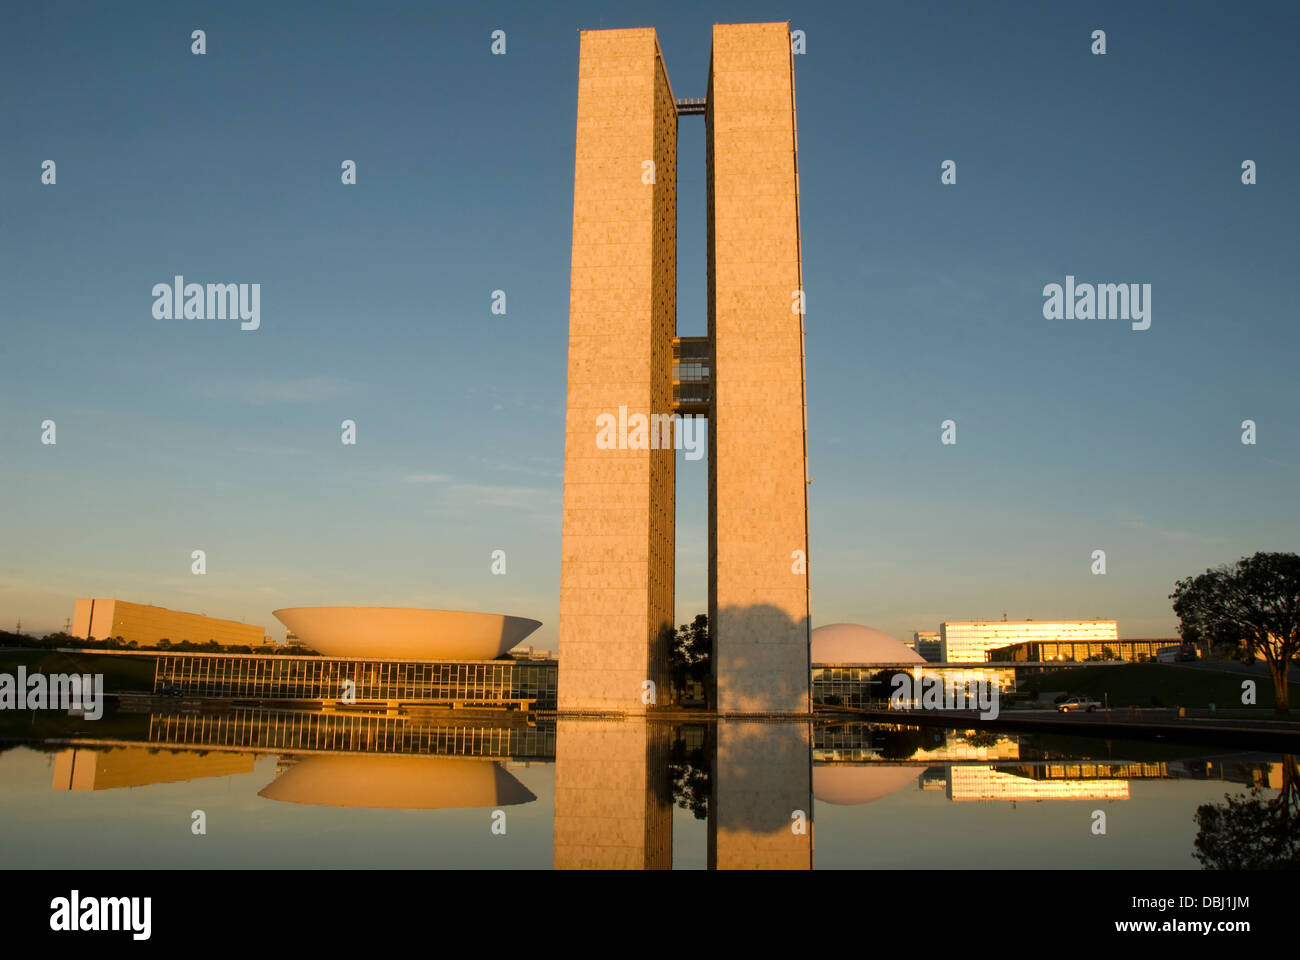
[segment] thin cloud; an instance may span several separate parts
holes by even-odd
[[[326,376],[281,380],[261,379],[254,381],[236,381],[203,385],[201,393],[209,399],[239,401],[255,406],[286,404],[307,404],[322,403],[353,394],[358,385],[348,381]]]

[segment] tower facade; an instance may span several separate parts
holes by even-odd
[[[676,415],[689,410],[709,417],[709,606],[719,713],[807,713],[810,707],[804,368],[793,75],[788,24],[716,25],[705,103],[674,100],[654,29],[585,31],[581,34],[575,172],[561,580],[559,709],[640,713],[662,704],[667,692],[667,656],[673,625]],[[679,115],[704,113],[708,168],[708,338],[676,339],[676,134]],[[708,360],[708,378],[689,395],[674,386],[674,353]]]
[[[671,355],[676,323],[676,108],[654,29],[586,31],[581,34],[575,169],[562,541],[559,709],[638,712],[647,708],[646,680],[666,691],[667,643],[673,626],[675,465],[673,449],[632,449],[619,442],[630,417],[672,414]],[[614,416],[619,431],[613,447],[601,443],[596,421],[605,416]]]

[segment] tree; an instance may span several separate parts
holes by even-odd
[[[1177,581],[1172,598],[1174,612],[1180,617],[1180,634],[1186,640],[1202,643],[1215,638],[1235,637],[1251,658],[1258,652],[1266,661],[1274,686],[1276,714],[1289,714],[1288,668],[1300,652],[1300,556],[1293,553],[1258,553],[1233,564],[1207,570],[1202,574]]]
[[[1281,786],[1277,797],[1266,800],[1258,784],[1247,795],[1236,797],[1225,795],[1225,803],[1199,805],[1195,818],[1199,828],[1194,847],[1196,858],[1208,869],[1300,869],[1300,773],[1295,755],[1283,755],[1281,766]]]
[[[692,623],[681,625],[673,637],[669,651],[669,669],[671,680],[678,691],[684,690],[689,682],[699,682],[708,690],[711,673],[712,643],[706,614],[697,614]]]
[[[701,744],[693,749],[689,747],[684,736],[686,727],[678,727],[670,748],[667,769],[670,784],[672,801],[680,808],[691,811],[697,820],[707,820],[708,800],[711,793],[712,777],[712,757],[715,749],[712,734],[712,728],[706,726]]]

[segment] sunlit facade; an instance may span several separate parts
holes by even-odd
[[[258,646],[270,641],[261,626],[147,605],[112,599],[83,598],[76,600],[71,635],[83,639],[121,638],[126,643],[136,642],[139,646],[153,646],[163,639],[174,643],[188,642],[199,644],[214,642],[223,646]]]
[[[1116,620],[1027,621],[947,621],[939,625],[943,662],[985,662],[989,651],[1013,644],[1034,642],[1045,643],[1090,643],[1113,644],[1118,641],[1118,628]]]
[[[942,642],[938,631],[914,631],[911,648],[927,662],[939,662],[942,658]]]
[[[1081,662],[1091,660],[1119,660],[1138,662],[1156,659],[1159,650],[1172,644],[1177,645],[1178,640],[1146,640],[1062,641],[1020,642],[986,651],[990,662]]]
[[[716,709],[723,714],[808,714],[809,599],[802,278],[800,261],[792,41],[788,23],[715,24],[704,99],[675,98],[654,28],[580,31],[579,40],[559,619],[560,705],[567,710],[638,714],[664,702],[644,698],[645,682],[666,690],[674,606],[676,453],[656,424],[670,424],[669,441],[686,431],[678,416],[708,417],[708,601]],[[705,125],[707,337],[677,336],[677,138],[679,117],[702,116]]]
[[[948,798],[955,802],[985,801],[1094,800],[1123,800],[1129,797],[1129,781],[1121,779],[1061,779],[1033,778],[983,765],[952,765],[948,772]]]
[[[406,661],[357,658],[250,655],[162,654],[155,661],[154,693],[175,691],[179,696],[270,701],[382,703],[434,703],[465,706],[523,709],[555,709],[558,667],[555,661],[528,660],[458,661]]]
[[[995,685],[1001,695],[1015,691],[1015,669],[1011,667],[980,666],[967,668],[938,665],[921,666],[902,664],[889,666],[875,665],[829,665],[817,664],[812,667],[811,676],[814,703],[855,708],[881,707],[888,704],[894,689],[892,676],[902,673],[912,678],[911,689],[920,690],[919,684],[926,678],[939,678],[946,689],[962,692],[968,702],[975,702],[976,693],[982,685]]]

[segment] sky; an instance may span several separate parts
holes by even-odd
[[[676,97],[705,95],[712,23],[789,20],[807,44],[795,61],[806,336],[812,625],[856,621],[904,638],[946,620],[1115,618],[1123,638],[1175,636],[1168,596],[1177,579],[1258,551],[1300,548],[1295,312],[1300,195],[1294,4],[699,3],[656,4],[208,3],[4,5],[0,34],[0,627],[42,633],[62,628],[77,596],[115,597],[258,623],[280,639],[273,608],[323,604],[421,606],[512,613],[544,621],[532,642],[553,649],[557,638],[568,295],[579,29],[655,26]],[[679,333],[705,334],[704,122],[679,121]],[[677,622],[706,610],[707,465],[678,455]],[[1126,320],[1044,319],[1044,286],[1070,275],[1080,282],[1151,284],[1151,328],[1136,332]],[[261,283],[260,329],[229,320],[155,319],[152,288],[181,274],[192,283]],[[342,420],[357,422],[357,444],[340,443]],[[206,54],[191,54],[192,30],[206,31]],[[506,551],[506,575],[491,574],[492,551]],[[356,185],[340,183],[342,161],[356,162]],[[491,54],[492,31],[506,31],[506,54]],[[492,314],[492,291],[506,291],[506,314]],[[956,184],[940,183],[943,161],[956,162]],[[941,422],[952,419],[957,443],[940,443]],[[206,551],[206,575],[190,573],[196,549]],[[1257,183],[1242,184],[1242,161],[1255,161]],[[1256,421],[1256,444],[1241,443],[1245,419]],[[56,161],[56,183],[42,184],[43,161]],[[1106,574],[1093,574],[1093,551],[1105,550]],[[1106,32],[1106,54],[1091,53],[1096,29]]]

